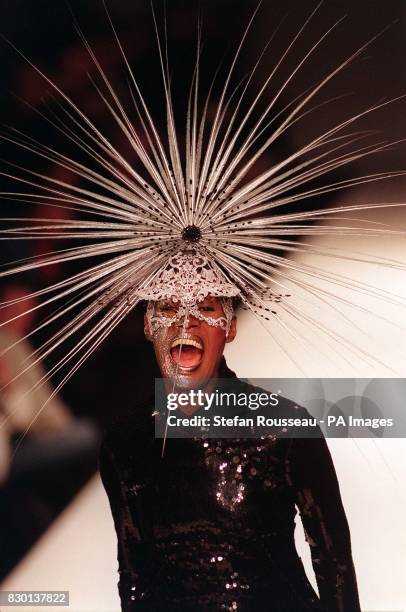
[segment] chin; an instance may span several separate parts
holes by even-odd
[[[161,368],[161,373],[163,377],[173,381],[174,388],[181,390],[200,389],[204,389],[211,380],[217,376],[217,368],[213,367],[212,363],[207,363],[203,358],[198,367],[192,368],[190,366],[186,367],[181,367],[175,361],[170,358],[166,358],[164,363]]]

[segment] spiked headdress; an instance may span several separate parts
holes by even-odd
[[[82,183],[74,184],[24,168],[24,173],[5,173],[29,188],[14,197],[81,212],[81,220],[37,219],[3,231],[3,236],[83,240],[87,243],[18,265],[3,274],[14,274],[59,262],[104,257],[83,271],[36,293],[42,300],[41,306],[62,300],[63,305],[52,320],[83,308],[46,343],[45,353],[85,328],[91,320],[96,322],[58,367],[76,358],[80,364],[140,300],[177,299],[181,307],[197,314],[196,303],[208,295],[229,299],[236,296],[255,314],[280,321],[280,312],[288,313],[294,320],[301,320],[301,305],[296,303],[294,291],[309,292],[325,304],[335,295],[317,286],[318,269],[293,262],[289,254],[312,249],[298,238],[330,233],[342,236],[378,235],[383,229],[337,218],[337,214],[354,213],[375,205],[351,205],[289,213],[284,206],[352,186],[393,176],[400,173],[381,172],[317,186],[312,181],[367,155],[383,151],[389,144],[359,144],[371,132],[349,131],[356,120],[385,105],[387,101],[369,107],[314,136],[294,152],[255,175],[256,162],[291,126],[313,111],[311,101],[335,75],[363,53],[370,40],[302,94],[276,113],[284,89],[339,22],[310,47],[270,99],[263,100],[284,60],[299,39],[312,16],[308,18],[247,105],[244,105],[262,55],[244,80],[232,91],[231,79],[254,15],[239,45],[217,98],[214,114],[209,112],[211,90],[201,104],[199,88],[200,44],[187,107],[185,140],[182,144],[175,123],[170,80],[164,50],[158,37],[164,87],[167,131],[165,140],[159,133],[114,29],[114,34],[126,67],[137,120],[133,121],[117,95],[86,38],[79,32],[104,86],[95,85],[105,107],[137,157],[137,167],[131,164],[67,95],[31,62],[32,66],[61,98],[65,121],[48,116],[44,119],[92,160],[89,165],[14,130],[6,139],[75,175]],[[332,289],[338,285],[376,294],[374,287],[326,272],[323,277]],[[225,327],[231,314],[225,310]],[[331,229],[324,223],[336,219]],[[308,315],[305,323],[314,324]]]

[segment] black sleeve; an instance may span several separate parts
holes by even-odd
[[[300,512],[307,540],[310,546],[313,566],[318,586],[322,608],[331,612],[360,612],[360,607],[355,573],[351,551],[350,533],[341,499],[336,473],[328,447],[324,437],[308,439],[293,439],[290,454],[290,470],[292,482],[296,493],[296,502]]]
[[[139,531],[133,520],[130,506],[129,491],[126,483],[125,474],[118,467],[115,454],[105,440],[102,446],[100,456],[100,473],[102,481],[109,499],[118,541],[118,563],[119,579],[118,586],[121,602],[122,612],[134,612],[140,596],[139,583],[139,577],[135,569],[133,560],[131,558],[131,551],[135,551],[140,541]]]

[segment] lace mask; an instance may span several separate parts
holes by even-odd
[[[187,325],[189,318],[192,317],[205,322],[209,325],[214,327],[218,327],[224,330],[228,335],[234,314],[234,310],[231,298],[221,298],[221,303],[223,310],[224,316],[216,317],[212,317],[209,313],[205,313],[199,302],[190,304],[176,303],[172,300],[170,304],[174,315],[162,314],[157,307],[157,302],[149,301],[147,309],[147,318],[150,329],[153,332],[162,327],[169,327],[174,324],[179,325]]]
[[[220,269],[215,267],[206,256],[198,253],[194,250],[184,250],[179,252],[171,258],[166,267],[155,277],[138,290],[138,296],[144,300],[148,300],[147,319],[152,333],[161,327],[169,327],[174,324],[184,324],[192,316],[212,326],[224,329],[228,335],[234,311],[231,299],[239,294],[239,289],[228,281]],[[221,301],[224,316],[213,317],[202,308],[202,303],[207,296],[218,297]],[[170,303],[172,314],[163,314],[157,307],[157,302],[163,300]]]

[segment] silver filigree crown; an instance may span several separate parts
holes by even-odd
[[[212,263],[208,257],[194,249],[179,250],[158,273],[150,280],[140,286],[137,295],[141,300],[156,301],[166,299],[172,300],[184,306],[190,306],[203,300],[208,296],[228,298],[236,297],[240,292],[239,288],[230,282],[220,268]]]

